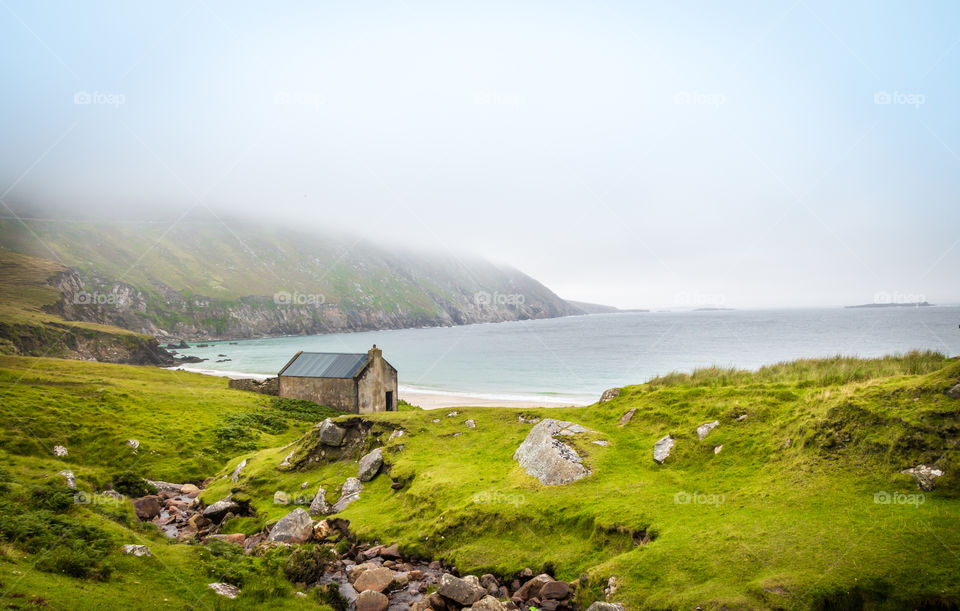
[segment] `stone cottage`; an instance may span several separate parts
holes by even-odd
[[[297,352],[278,374],[280,397],[313,401],[348,413],[363,414],[397,410],[398,392],[398,374],[396,369],[383,359],[381,350],[375,345],[366,353],[337,353]]]

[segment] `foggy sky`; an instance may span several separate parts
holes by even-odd
[[[960,6],[956,3],[798,2],[483,2],[261,3],[257,9],[225,2],[107,3],[1,1],[0,5],[0,135],[0,190],[5,207],[18,211],[37,205],[113,219],[117,214],[172,218],[194,207],[351,231],[378,240],[472,253],[515,266],[567,298],[631,307],[840,305],[873,301],[876,295],[960,302],[960,78]]]

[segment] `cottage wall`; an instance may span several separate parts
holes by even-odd
[[[387,411],[396,411],[398,399],[398,378],[396,370],[386,363],[377,353],[358,379],[358,414],[366,414]],[[392,398],[391,405],[386,405],[386,391],[392,391]]]
[[[355,379],[331,378],[294,377],[285,375],[279,377],[279,396],[285,398],[301,399],[311,401],[349,413],[358,413],[358,401],[357,384]]]

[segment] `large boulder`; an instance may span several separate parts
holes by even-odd
[[[357,596],[354,607],[356,611],[386,611],[389,607],[389,598],[382,593],[371,590],[367,590],[362,592]]]
[[[343,443],[346,432],[343,428],[332,422],[332,419],[328,418],[316,426],[319,431],[319,439],[322,444],[334,447],[339,447]]]
[[[599,403],[609,402],[617,398],[621,393],[622,388],[611,388],[604,391],[603,392],[599,400]]]
[[[341,489],[340,497],[332,508],[334,513],[341,511],[347,507],[351,503],[359,498],[360,492],[364,489],[359,479],[350,477],[346,480]]]
[[[514,458],[527,473],[535,477],[544,485],[552,485],[567,484],[587,476],[591,473],[582,463],[582,459],[573,448],[557,439],[558,436],[571,435],[590,431],[578,424],[547,418],[536,424],[514,454]]]
[[[138,518],[143,521],[150,520],[159,515],[161,508],[158,495],[149,495],[132,500],[132,503]]]
[[[361,458],[359,462],[358,475],[358,479],[363,482],[369,481],[375,477],[379,471],[383,463],[383,458],[381,448],[377,448],[372,451]]]
[[[445,599],[451,600],[463,606],[470,606],[485,596],[487,592],[484,588],[477,584],[472,583],[464,579],[458,578],[448,573],[444,573],[441,578],[440,585],[436,592]]]
[[[235,513],[239,511],[240,505],[236,502],[232,500],[232,494],[205,508],[202,515],[211,521],[219,523],[227,513]]]
[[[698,426],[696,430],[698,435],[699,440],[703,440],[710,432],[720,424],[719,421],[712,421]]]
[[[332,512],[332,508],[327,501],[325,497],[326,493],[325,489],[321,485],[317,491],[309,506],[308,512],[311,516],[326,515]]]
[[[667,435],[656,442],[654,446],[654,460],[661,464],[668,458],[675,443],[673,436]]]
[[[212,583],[207,586],[218,594],[227,598],[234,599],[240,594],[240,589],[233,585],[225,583]]]
[[[279,520],[271,530],[268,536],[268,540],[287,543],[302,543],[311,539],[313,534],[313,525],[309,514],[302,508],[297,508]]]
[[[920,465],[903,471],[903,473],[911,475],[917,482],[920,489],[926,491],[932,491],[936,486],[936,479],[943,475],[944,471],[927,465]]]
[[[378,567],[364,571],[356,580],[353,585],[356,590],[360,592],[371,590],[378,592],[384,592],[397,577],[395,573],[391,569],[384,567]]]

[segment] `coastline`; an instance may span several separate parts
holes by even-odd
[[[542,408],[557,408],[589,405],[590,402],[541,397],[533,397],[527,398],[514,395],[502,396],[478,393],[432,390],[401,386],[399,388],[399,399],[426,410],[466,407]],[[166,368],[171,371],[181,371],[234,379],[255,379],[260,381],[274,376],[270,375],[211,369],[179,365]]]

